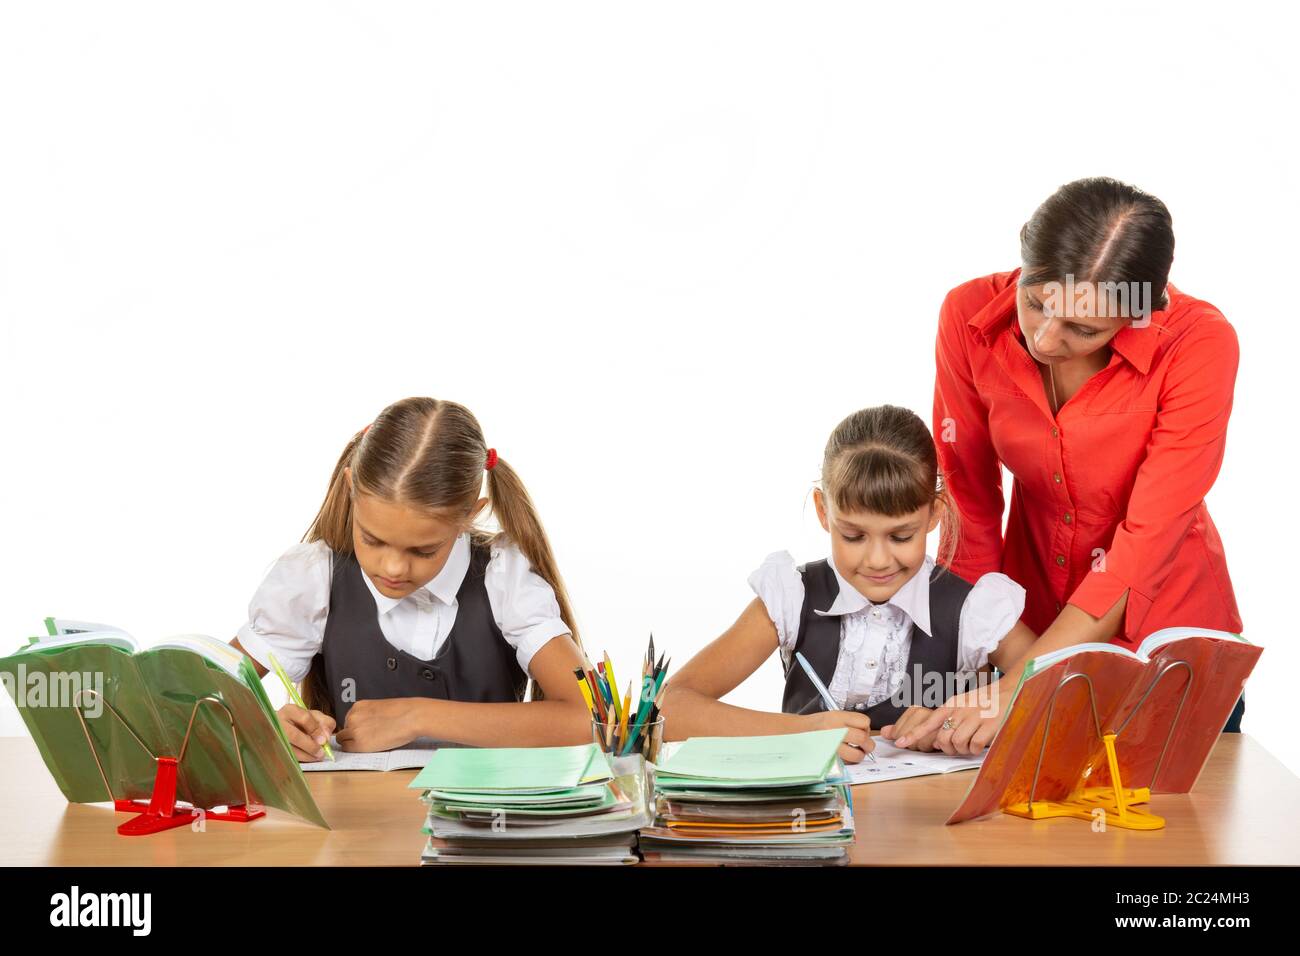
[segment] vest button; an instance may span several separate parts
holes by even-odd
[[[427,680],[433,680],[434,676],[433,672],[430,668],[426,667],[421,669],[421,677]]]
[[[1058,554],[1055,559],[1058,566],[1064,566],[1066,562],[1066,557],[1062,554]]]
[[[1054,426],[1051,431],[1052,437],[1055,438],[1059,437],[1059,432],[1058,428]]]
[[[387,668],[390,670],[396,670],[397,666],[397,660],[393,657],[389,657],[386,662]]]
[[[1063,516],[1064,523],[1068,524],[1072,524],[1072,517],[1070,513],[1066,512]]]
[[[1059,472],[1055,472],[1053,475],[1053,479],[1055,483],[1061,484],[1062,478]]]

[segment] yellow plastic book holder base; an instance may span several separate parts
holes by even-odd
[[[1165,827],[1165,819],[1133,805],[1148,803],[1150,799],[1150,788],[1133,789],[1122,787],[1115,747],[1116,734],[1110,733],[1103,737],[1110,774],[1114,785],[1110,787],[1084,787],[1064,801],[1036,801],[1013,804],[1002,809],[1004,813],[1028,819],[1046,819],[1062,817],[1071,817],[1088,821],[1095,820],[1098,807],[1104,811],[1106,826],[1138,830],[1155,830]]]
[[[1149,788],[1124,789],[1123,810],[1116,805],[1114,789],[1108,787],[1087,788],[1066,801],[1038,801],[1032,804],[1021,803],[1002,808],[1005,813],[1029,819],[1047,819],[1061,817],[1072,817],[1089,821],[1096,820],[1096,808],[1104,809],[1106,825],[1137,830],[1153,830],[1165,827],[1165,819],[1132,805],[1149,802]]]

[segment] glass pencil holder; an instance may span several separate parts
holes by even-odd
[[[623,756],[640,753],[651,763],[657,756],[663,740],[664,716],[658,715],[652,720],[648,719],[639,721],[634,718],[625,722],[610,714],[605,720],[593,715],[592,722],[592,740],[606,753],[612,756]]]

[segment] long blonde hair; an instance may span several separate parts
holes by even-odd
[[[421,510],[467,517],[479,498],[490,453],[478,421],[467,408],[457,403],[425,397],[410,397],[387,406],[372,423],[350,439],[336,463],[325,498],[303,541],[323,541],[337,554],[353,552],[352,494],[362,492]],[[530,496],[516,471],[493,451],[494,462],[487,472],[488,507],[502,529],[494,536],[481,529],[470,529],[476,544],[490,544],[502,537],[515,545],[555,593],[561,616],[576,644],[581,645],[571,605],[550,544]],[[330,698],[325,694],[319,666],[314,666],[304,686],[309,707],[328,711]]]

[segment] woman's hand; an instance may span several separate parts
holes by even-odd
[[[934,742],[937,732],[920,736],[916,732],[927,720],[933,712],[931,709],[919,706],[913,706],[906,709],[896,723],[883,726],[880,730],[881,736],[901,747],[900,739],[907,739],[906,749],[927,752],[935,749]]]
[[[390,750],[408,743],[421,735],[417,723],[418,708],[428,700],[422,698],[389,698],[361,700],[354,703],[348,712],[344,727],[335,734],[342,750],[356,752],[370,752]]]
[[[871,721],[865,714],[850,710],[835,710],[806,715],[811,730],[837,729],[848,728],[844,739],[838,749],[839,757],[846,763],[857,763],[862,761],[867,753],[874,749],[874,742],[871,736]]]
[[[277,716],[289,740],[294,756],[301,762],[311,762],[320,760],[324,757],[323,745],[334,731],[336,723],[332,717],[318,710],[307,710],[290,703],[278,709]]]
[[[1014,695],[1014,688],[1006,688],[1000,681],[952,697],[943,706],[932,711],[916,725],[906,732],[898,735],[895,744],[900,747],[910,748],[914,742],[925,743],[928,739],[933,748],[950,755],[962,754],[977,755],[991,742]]]

